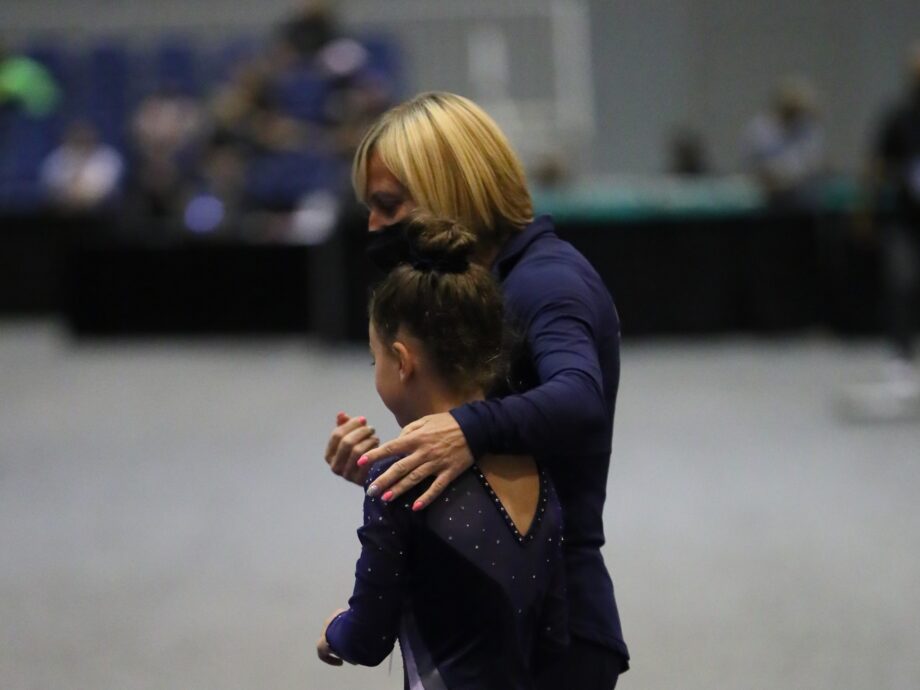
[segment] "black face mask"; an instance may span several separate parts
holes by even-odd
[[[384,272],[388,273],[401,263],[408,263],[412,261],[412,251],[407,232],[407,225],[403,222],[398,222],[368,233],[369,236],[365,251],[367,256],[372,263]]]

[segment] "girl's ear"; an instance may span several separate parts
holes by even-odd
[[[416,366],[415,356],[412,350],[401,341],[397,340],[392,343],[392,349],[399,362],[399,375],[401,383],[407,383],[414,373]]]

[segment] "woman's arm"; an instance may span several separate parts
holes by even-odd
[[[594,437],[609,424],[602,374],[590,312],[577,296],[557,292],[552,299],[541,304],[529,321],[527,335],[540,385],[524,393],[503,398],[473,402],[452,411],[474,456],[479,457],[486,452],[542,454],[571,451],[574,438],[581,450],[598,450],[585,447],[585,439]]]
[[[397,636],[405,591],[408,581],[409,515],[402,507],[388,506],[378,499],[367,497],[364,503],[364,523],[357,532],[363,548],[356,567],[354,591],[349,601],[349,608],[335,616],[325,629],[325,638],[332,653],[350,663],[371,666],[381,663],[391,651]],[[368,483],[386,468],[386,464],[373,467],[368,478]]]
[[[397,452],[406,456],[370,485],[371,495],[383,494],[394,499],[428,476],[437,477],[416,503],[416,510],[429,504],[452,481],[485,452],[539,454],[568,451],[574,446],[590,452],[610,450],[586,445],[591,438],[596,443],[610,444],[608,434],[601,433],[611,422],[606,401],[589,296],[577,277],[548,274],[538,294],[529,294],[515,311],[523,320],[540,385],[522,394],[468,404],[446,413],[425,417],[407,426],[399,438],[388,442],[359,459],[359,466]],[[610,344],[618,358],[618,337],[613,337]]]

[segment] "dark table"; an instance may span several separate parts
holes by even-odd
[[[537,208],[554,213],[560,235],[588,256],[615,296],[625,335],[704,334],[733,332],[784,333],[820,326],[848,333],[876,330],[880,322],[875,247],[849,238],[850,207],[846,202],[824,203],[819,211],[768,210],[748,185],[726,180],[716,185],[694,184],[642,189],[583,187],[576,193],[536,195]],[[178,231],[159,234],[143,233],[110,218],[37,216],[0,218],[0,313],[62,313],[77,334],[210,333],[311,332],[332,340],[365,340],[367,293],[376,276],[363,255],[365,218],[357,208],[348,208],[331,239],[319,245],[251,243],[227,236],[198,236]]]

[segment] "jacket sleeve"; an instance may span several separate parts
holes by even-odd
[[[377,498],[364,497],[364,524],[357,530],[362,549],[356,566],[355,583],[348,610],[333,618],[326,630],[326,638],[333,652],[347,662],[360,665],[375,666],[382,662],[391,651],[397,638],[403,602],[408,584],[408,552],[410,545],[408,516],[401,505],[389,505]],[[373,482],[386,468],[387,463],[376,463],[367,478],[366,486]]]
[[[518,311],[526,326],[526,335],[540,384],[527,392],[502,398],[469,403],[450,411],[462,429],[474,457],[480,457],[487,452],[539,454],[546,452],[563,452],[569,449],[574,437],[606,437],[596,433],[610,425],[590,305],[591,297],[577,280],[563,278],[547,276],[529,293],[529,298]],[[618,350],[618,337],[614,345]]]

